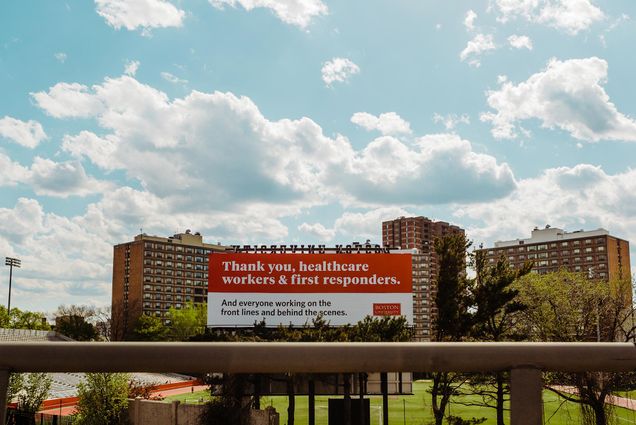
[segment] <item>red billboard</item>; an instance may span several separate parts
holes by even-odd
[[[280,254],[254,253],[212,253],[209,260],[208,287],[208,325],[213,326],[251,326],[257,321],[265,320],[267,325],[275,326],[285,324],[302,325],[321,314],[334,325],[354,323],[369,315],[405,315],[411,322],[412,310],[412,275],[411,254]]]

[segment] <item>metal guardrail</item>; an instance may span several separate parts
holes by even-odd
[[[625,371],[636,370],[636,347],[630,343],[220,343],[66,342],[1,343],[0,345],[0,415],[4,416],[9,373],[16,372],[171,372],[181,370],[196,372],[259,373],[303,372],[311,373],[328,372],[343,372],[347,373],[393,371],[429,372],[448,371],[466,372],[511,371],[511,425],[542,425],[542,371],[582,372],[587,371]]]

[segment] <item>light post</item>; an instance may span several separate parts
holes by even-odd
[[[8,299],[7,314],[10,315],[11,294],[12,276],[13,267],[21,268],[21,260],[16,258],[6,257],[5,258],[5,265],[10,266],[9,290],[8,295]]]

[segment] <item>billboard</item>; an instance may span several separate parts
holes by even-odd
[[[209,259],[208,292],[208,326],[250,326],[262,320],[269,326],[276,326],[280,324],[302,326],[320,314],[333,325],[353,324],[367,316],[402,315],[412,324],[412,265],[411,254],[315,254],[211,253]]]

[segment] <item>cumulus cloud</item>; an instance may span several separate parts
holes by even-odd
[[[372,244],[382,244],[381,233],[381,223],[402,216],[412,216],[413,214],[404,209],[399,207],[390,206],[386,207],[375,208],[364,212],[345,212],[334,222],[334,231],[351,241],[355,241],[364,243],[366,239],[370,240]]]
[[[520,49],[525,48],[529,50],[533,50],[533,44],[531,39],[527,36],[512,35],[507,38],[510,45],[511,46],[517,49]]]
[[[520,180],[516,190],[508,196],[493,202],[476,204],[458,210],[457,216],[477,220],[479,224],[470,230],[470,236],[479,242],[486,240],[494,241],[527,237],[534,226],[548,224],[571,231],[581,229],[591,230],[601,227],[608,229],[614,234],[629,240],[636,238],[636,170],[630,170],[612,175],[605,172],[601,167],[589,164],[580,164],[573,167],[560,167],[546,170],[536,177]]]
[[[26,167],[14,161],[0,151],[0,186],[15,186],[19,184],[28,185],[36,194],[66,198],[70,196],[85,196],[90,194],[102,192],[109,189],[111,185],[105,182],[101,182],[87,175],[82,165],[77,161],[57,162],[39,157],[35,157],[30,167]]]
[[[504,22],[519,17],[523,18],[531,22],[542,24],[561,30],[569,34],[574,35],[580,31],[588,29],[594,23],[604,19],[604,15],[602,11],[589,0],[496,0],[495,3],[500,13],[498,20]]]
[[[102,106],[98,99],[88,92],[88,87],[77,83],[58,83],[46,92],[30,93],[37,105],[49,115],[56,118],[83,117],[89,117],[94,115]]]
[[[467,43],[466,47],[460,53],[460,57],[461,61],[468,61],[469,65],[476,67],[480,67],[481,63],[479,57],[485,52],[497,49],[492,34],[482,34],[480,33]]]
[[[384,135],[407,134],[411,134],[410,124],[394,112],[383,113],[377,116],[364,112],[356,112],[351,118],[351,122],[367,130],[376,130]]]
[[[29,175],[29,170],[18,163],[13,161],[12,159],[0,151],[0,187],[5,186],[14,186],[26,180]]]
[[[87,175],[81,163],[75,161],[57,162],[47,159],[36,157],[30,169],[29,177],[24,181],[31,185],[37,195],[45,195],[66,198],[70,196],[85,196],[90,194],[102,192],[108,189],[111,185],[99,181]]]
[[[105,19],[108,25],[116,29],[126,28],[128,30],[132,31],[139,28],[143,30],[147,31],[153,28],[181,27],[185,13],[166,0],[95,0],[97,13]]]
[[[210,4],[217,8],[221,9],[226,5],[233,7],[237,7],[239,5],[248,11],[258,8],[266,8],[271,10],[281,21],[305,29],[311,22],[313,18],[328,14],[328,7],[320,0],[209,0]]]
[[[0,120],[0,137],[8,139],[18,144],[28,148],[34,148],[43,140],[47,139],[47,136],[42,126],[39,122],[33,120],[23,121],[7,116],[6,116]]]
[[[315,223],[311,224],[307,223],[303,223],[297,228],[302,232],[309,234],[323,241],[328,241],[332,240],[335,235],[335,230],[326,228],[325,226],[320,223]]]
[[[436,112],[433,117],[433,121],[436,123],[442,123],[446,130],[453,130],[457,125],[462,124],[470,124],[470,117],[466,114],[459,115],[455,114],[448,114],[444,116]]]
[[[474,23],[477,17],[477,14],[472,10],[470,10],[466,13],[464,21],[464,25],[468,31],[470,31],[474,30]]]
[[[349,80],[351,76],[360,72],[360,67],[347,58],[336,57],[324,63],[322,69],[321,68],[322,79],[329,88],[334,82],[345,82]]]
[[[124,73],[125,74],[129,76],[134,77],[135,76],[140,64],[140,62],[135,60],[130,60],[132,61],[129,61],[125,64]]]
[[[408,205],[437,204],[453,202],[474,202],[487,197],[503,197],[515,188],[515,180],[512,172],[507,164],[498,164],[494,157],[474,152],[471,143],[453,134],[436,134],[418,138],[413,147],[407,145],[392,137],[386,136],[374,140],[361,151],[357,153],[351,162],[349,174],[342,184],[350,194],[355,194],[358,200],[372,205],[389,204]]]
[[[94,117],[107,134],[99,136],[87,130],[64,138],[63,149],[78,159],[85,158],[107,171],[124,170],[128,177],[140,182],[143,188],[166,202],[162,207],[166,212],[184,211],[192,208],[222,211],[261,203],[267,208],[303,208],[331,200],[342,199],[350,203],[372,204],[395,203],[417,204],[438,203],[454,199],[466,201],[506,195],[514,186],[514,178],[507,164],[500,164],[491,156],[475,153],[470,143],[453,135],[437,135],[418,138],[414,144],[406,144],[386,135],[374,140],[361,150],[356,150],[345,137],[325,137],[320,126],[308,118],[268,121],[249,98],[221,92],[207,93],[193,91],[185,97],[171,100],[163,93],[128,76],[110,78],[82,93],[88,103],[102,105],[92,109]],[[404,131],[409,127],[396,115],[379,115],[373,126],[384,133]],[[39,104],[49,113],[47,107],[84,117],[85,111],[76,109],[74,97],[58,93],[57,99],[67,99],[69,107],[60,102]],[[64,85],[73,94],[78,90],[75,84]],[[47,97],[48,93],[35,93],[34,98]],[[223,185],[210,185],[216,181],[224,181]]]
[[[618,111],[601,85],[606,81],[608,66],[606,61],[595,57],[583,59],[574,59],[563,61],[552,59],[544,70],[533,75],[526,81],[516,85],[504,79],[498,90],[487,91],[487,102],[494,111],[481,114],[481,120],[492,123],[493,127],[491,131],[494,137],[500,139],[513,139],[518,137],[518,131],[525,131],[518,125],[522,120],[539,119],[543,128],[558,128],[568,132],[576,139],[594,142],[604,140],[636,141],[636,122]]]

